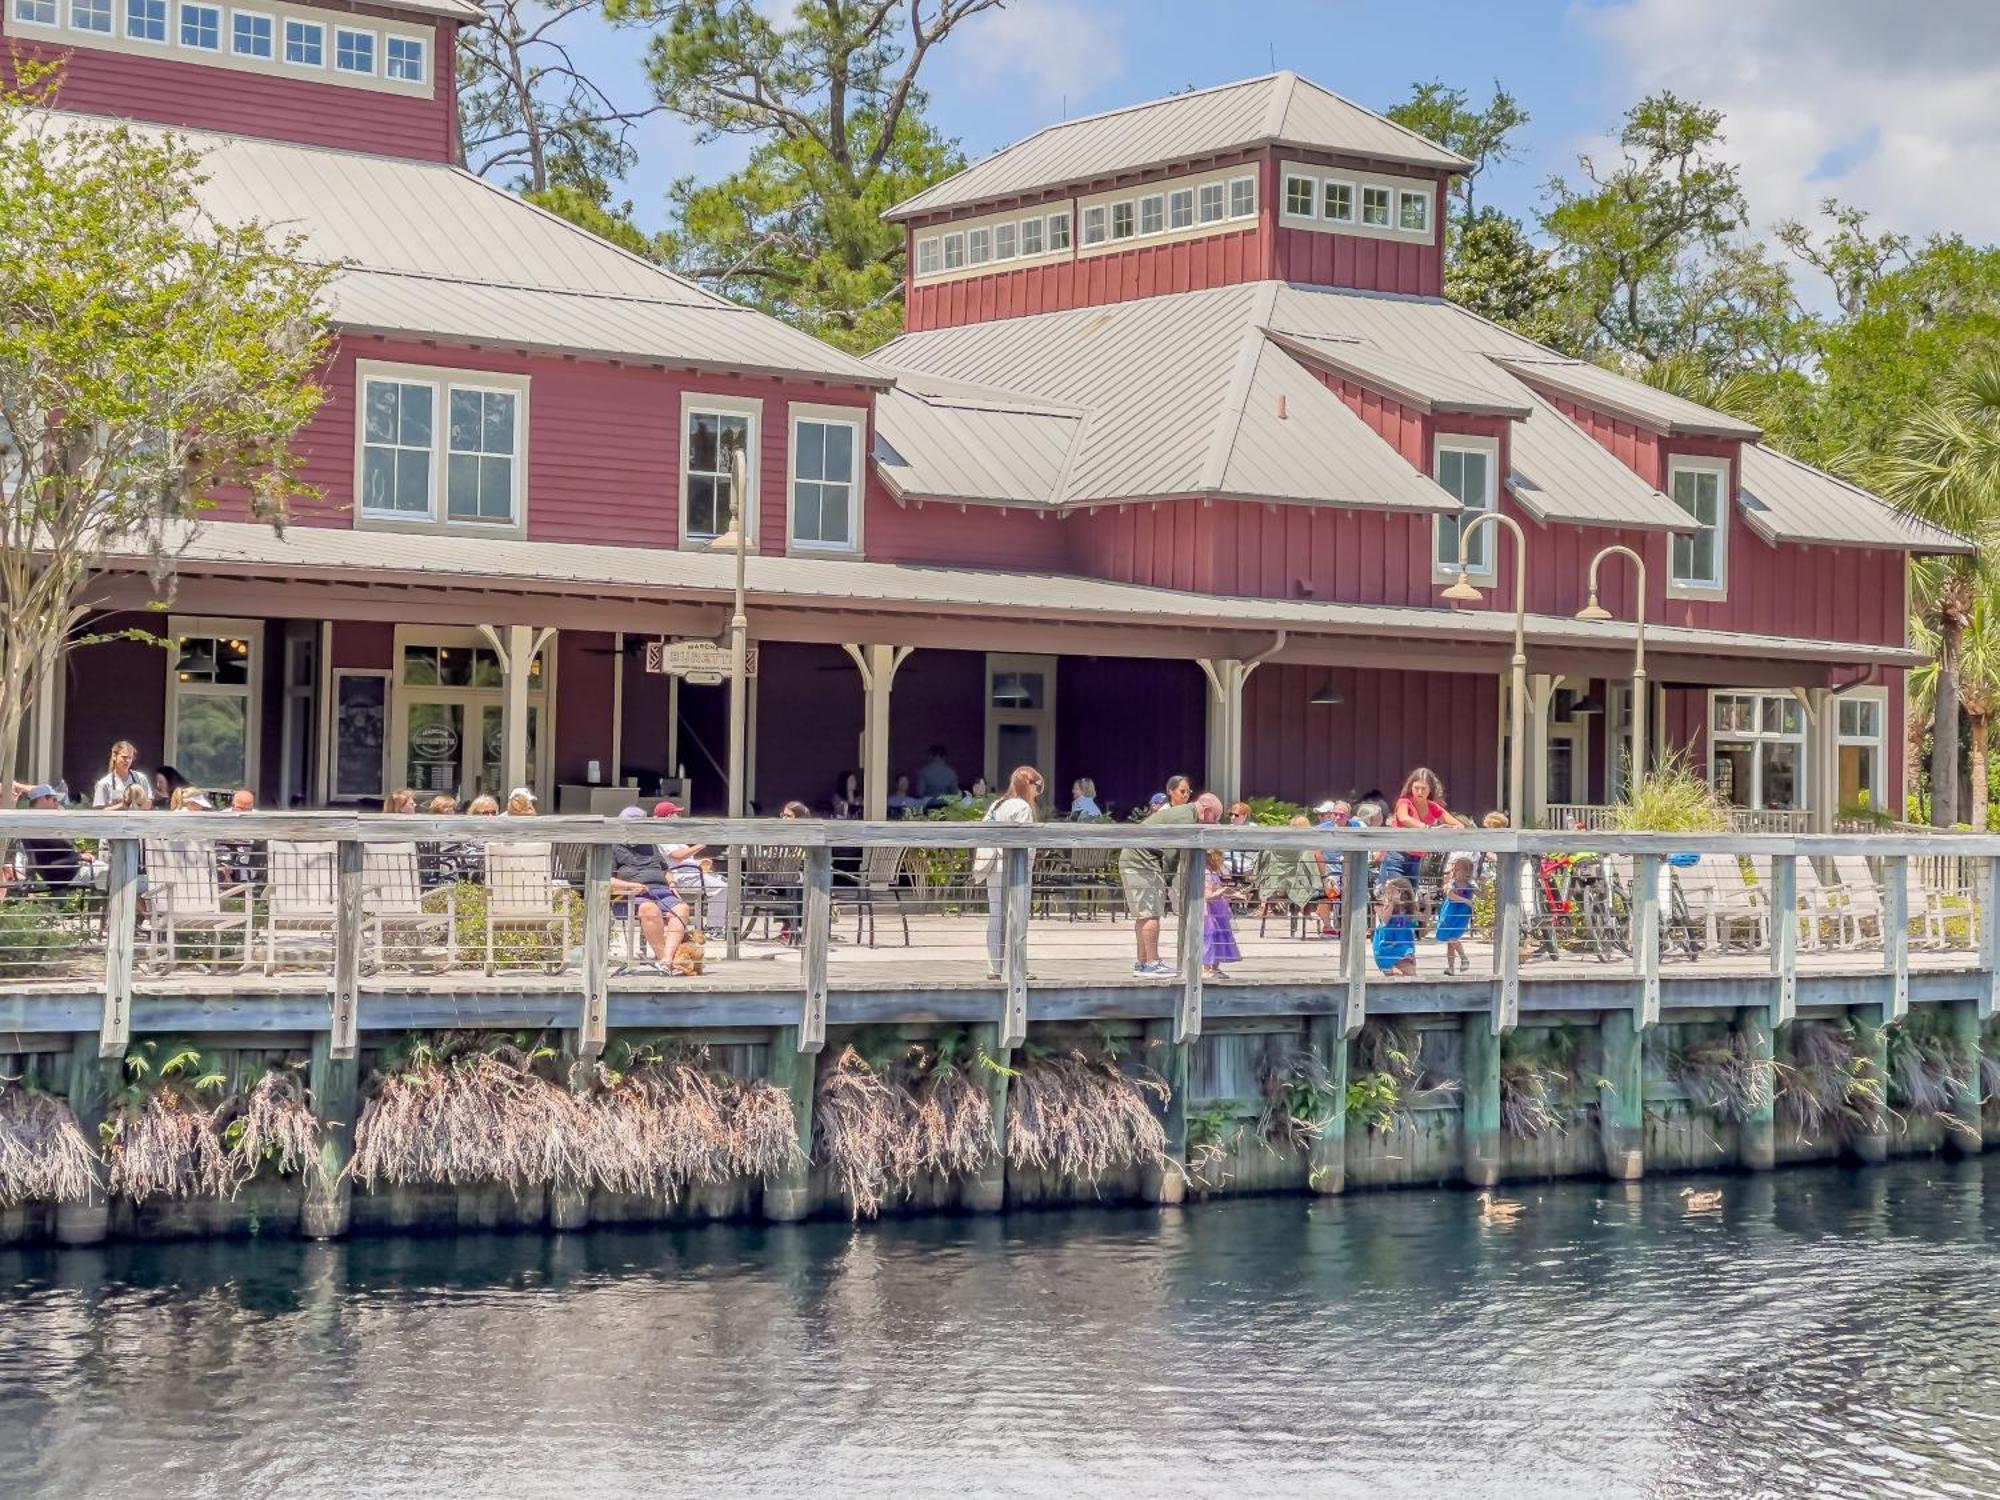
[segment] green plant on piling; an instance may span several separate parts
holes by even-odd
[[[1942,1007],[1913,1012],[1902,1021],[1883,1028],[1883,1037],[1889,1102],[1910,1113],[1936,1119],[1946,1128],[1976,1139],[1980,1136],[1980,1120],[1963,1118],[1958,1106],[1977,1084],[1972,1048],[1954,1030]]]
[[[1872,1064],[1858,1022],[1797,1021],[1790,1028],[1790,1060],[1777,1068],[1776,1105],[1779,1116],[1792,1128],[1800,1142],[1830,1137],[1844,1141],[1879,1131],[1888,1109],[1883,1080]]]
[[[895,1034],[894,1028],[863,1028],[820,1074],[814,1091],[814,1156],[830,1168],[855,1218],[876,1216],[888,1201],[908,1194],[922,1176],[967,1177],[982,1171],[995,1155],[991,1101],[982,1074],[997,1064],[959,1030],[935,1039],[910,1040]]]
[[[1576,1076],[1582,1041],[1580,1028],[1559,1025],[1539,1032],[1518,1031],[1501,1038],[1500,1107],[1502,1130],[1526,1141],[1563,1133],[1593,1108],[1597,1080],[1591,1080],[1590,1097],[1585,1097],[1585,1080]]]
[[[1354,1063],[1347,1092],[1348,1119],[1361,1121],[1371,1132],[1387,1132],[1406,1122],[1415,1109],[1447,1102],[1462,1092],[1462,1084],[1427,1067],[1422,1058],[1422,1033],[1387,1021],[1375,1020],[1366,1023],[1356,1043]]]
[[[126,1082],[112,1097],[100,1129],[110,1193],[137,1201],[154,1197],[227,1196],[235,1176],[229,1150],[221,1140],[214,1104],[227,1089],[227,1075],[220,1056],[191,1042],[148,1037],[132,1043],[122,1064]]]
[[[1265,1104],[1258,1120],[1258,1134],[1268,1144],[1283,1144],[1309,1151],[1335,1123],[1344,1119],[1347,1107],[1346,1092],[1337,1087],[1321,1060],[1312,1052],[1298,1047],[1267,1046],[1258,1061],[1259,1088]]]
[[[1731,1028],[1712,1035],[1698,1036],[1667,1052],[1665,1066],[1668,1076],[1695,1105],[1720,1119],[1741,1123],[1773,1104],[1777,1085],[1777,1067],[1760,1032],[1750,1023],[1741,1029]]]
[[[1185,1173],[1188,1185],[1198,1190],[1215,1191],[1226,1185],[1229,1177],[1227,1164],[1248,1126],[1257,1122],[1258,1115],[1246,1115],[1234,1101],[1215,1101],[1198,1110],[1189,1110],[1186,1124]]]

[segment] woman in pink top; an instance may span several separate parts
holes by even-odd
[[[1440,779],[1428,768],[1419,767],[1409,774],[1395,803],[1388,826],[1402,828],[1431,828],[1441,824],[1448,827],[1457,826],[1457,821],[1443,803],[1444,791]],[[1400,875],[1416,886],[1422,855],[1412,850],[1385,854],[1380,875],[1384,882]]]

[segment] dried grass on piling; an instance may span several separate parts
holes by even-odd
[[[593,1089],[580,1100],[584,1131],[582,1154],[593,1185],[614,1192],[674,1197],[691,1186],[719,1184],[735,1178],[763,1176],[783,1169],[799,1156],[799,1142],[789,1094],[769,1082],[740,1080],[713,1066],[706,1048],[677,1053],[643,1046],[626,1050],[622,1068],[599,1067]]]
[[[1537,1057],[1525,1056],[1503,1059],[1500,1070],[1500,1118],[1502,1130],[1518,1140],[1532,1140],[1565,1134],[1571,1117],[1563,1099],[1568,1085],[1564,1075],[1543,1065]]]
[[[1094,1184],[1107,1175],[1166,1161],[1167,1137],[1156,1110],[1167,1103],[1172,1093],[1164,1078],[1149,1068],[1125,1069],[1111,1054],[1071,1050],[1029,1058],[1013,1076],[1008,1097],[1006,1156],[1009,1167]]]
[[[1882,1082],[1867,1058],[1851,1025],[1803,1021],[1792,1024],[1790,1040],[1791,1061],[1778,1070],[1776,1100],[1778,1112],[1801,1140],[1832,1137],[1845,1141],[1878,1130],[1886,1110]]]
[[[231,1197],[268,1162],[279,1174],[316,1182],[323,1180],[324,1171],[320,1156],[321,1128],[297,1066],[270,1069],[244,1094],[217,1109],[221,1140],[226,1153],[223,1165]]]
[[[953,1040],[943,1044],[911,1044],[888,1062],[872,1062],[850,1045],[821,1073],[815,1089],[814,1126],[816,1151],[848,1198],[854,1218],[877,1216],[886,1202],[908,1193],[920,1176],[965,1177],[983,1170],[994,1156],[993,1125],[989,1096],[970,1070],[993,1063]]]
[[[1892,1099],[1911,1113],[1935,1118],[1946,1127],[1976,1140],[1981,1133],[1977,1114],[1969,1121],[1959,1114],[1959,1105],[1979,1083],[1972,1049],[1950,1029],[1938,1012],[1914,1014],[1884,1031],[1888,1091]]]
[[[0,1208],[28,1202],[70,1203],[85,1200],[98,1182],[97,1155],[65,1101],[41,1092],[16,1087],[0,1090]]]
[[[137,1201],[158,1197],[228,1196],[234,1176],[228,1152],[219,1135],[213,1113],[173,1088],[161,1088],[118,1109],[106,1142],[107,1182],[110,1193]]]
[[[1357,1039],[1346,1105],[1349,1119],[1360,1119],[1371,1132],[1388,1132],[1408,1121],[1416,1109],[1448,1103],[1464,1091],[1462,1081],[1447,1077],[1426,1065],[1422,1055],[1423,1033],[1385,1021],[1367,1021]]]
[[[1722,1034],[1704,1037],[1669,1052],[1666,1063],[1667,1074],[1696,1105],[1721,1119],[1742,1123],[1771,1105],[1777,1088],[1777,1066],[1770,1057],[1761,1055],[1763,1037],[1733,1028]]]

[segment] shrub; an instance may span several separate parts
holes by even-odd
[[[1407,1119],[1413,1109],[1455,1097],[1463,1090],[1460,1082],[1445,1078],[1426,1067],[1421,1058],[1422,1036],[1418,1032],[1379,1020],[1366,1023],[1356,1043],[1355,1068],[1347,1090],[1348,1118],[1362,1120],[1370,1131],[1385,1132]]]
[[[204,1101],[222,1094],[227,1082],[219,1057],[190,1043],[147,1038],[131,1046],[123,1063],[127,1083],[113,1098],[100,1131],[105,1149],[108,1190],[137,1202],[152,1197],[224,1196],[233,1190],[234,1170],[217,1125],[217,1111]]]
[[[1935,1118],[1948,1127],[1977,1138],[1980,1121],[1963,1119],[1955,1112],[1959,1101],[1977,1085],[1972,1050],[1954,1033],[1941,1010],[1915,1011],[1902,1022],[1885,1028],[1884,1039],[1888,1091],[1892,1102],[1914,1113]]]
[[[1648,773],[1636,797],[1631,796],[1611,809],[1610,827],[1623,831],[1699,832],[1727,831],[1729,824],[1729,811],[1683,753],[1674,752]]]
[[[1309,816],[1309,810],[1301,804],[1270,796],[1259,796],[1246,799],[1251,807],[1250,822],[1258,826],[1287,826],[1295,816]]]
[[[1855,1023],[1799,1021],[1791,1025],[1791,1060],[1777,1070],[1777,1110],[1801,1139],[1830,1133],[1844,1141],[1879,1129],[1886,1106],[1882,1081],[1869,1061]]]
[[[615,1050],[617,1066],[600,1065],[582,1104],[585,1134],[584,1156],[593,1183],[611,1191],[674,1197],[690,1186],[764,1175],[781,1170],[800,1156],[798,1135],[790,1094],[765,1080],[741,1080],[714,1065],[707,1048],[682,1042],[621,1042]]]
[[[1269,1142],[1284,1142],[1301,1149],[1310,1149],[1345,1112],[1347,1101],[1315,1054],[1302,1048],[1267,1048],[1259,1060],[1259,1085],[1265,1104],[1259,1123],[1261,1136]]]
[[[83,898],[76,896],[37,897],[30,901],[18,901],[0,905],[0,976],[25,977],[60,972],[68,958],[85,945],[84,930],[87,917]]]
[[[1757,1056],[1759,1049],[1747,1031],[1732,1029],[1722,1034],[1701,1038],[1669,1052],[1666,1062],[1667,1073],[1695,1104],[1722,1119],[1743,1122],[1772,1103],[1776,1084],[1776,1065],[1770,1058]]]

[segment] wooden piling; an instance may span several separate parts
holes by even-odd
[[[809,1166],[818,1052],[800,1050],[800,1028],[792,1025],[775,1028],[767,1054],[767,1079],[790,1096],[800,1149],[784,1169],[768,1174],[763,1180],[762,1201],[764,1217],[773,1222],[795,1222],[806,1218],[811,1208]]]
[[[1173,1041],[1177,1020],[1147,1022],[1145,1035],[1148,1046],[1146,1059],[1165,1081],[1171,1093],[1163,1109],[1167,1162],[1148,1166],[1143,1173],[1143,1191],[1146,1201],[1158,1204],[1178,1204],[1185,1201],[1188,1120],[1187,1101],[1192,1044]]]
[[[313,1036],[309,1080],[312,1106],[321,1124],[318,1179],[308,1183],[301,1218],[301,1233],[310,1240],[344,1237],[351,1224],[352,1183],[344,1171],[352,1157],[354,1128],[358,1115],[359,1062],[357,1055],[337,1056],[340,1048],[332,1032],[319,1032]]]
[[[1739,1012],[1735,1024],[1753,1064],[1766,1072],[1771,1079],[1771,1085],[1764,1098],[1741,1122],[1739,1129],[1738,1162],[1746,1171],[1768,1172],[1776,1166],[1775,1074],[1773,1070],[1777,1029],[1776,1020],[1782,1000],[1775,1000],[1771,1007],[1750,1007]]]
[[[1475,1011],[1464,1014],[1462,1029],[1464,1091],[1462,1104],[1463,1178],[1470,1185],[1487,1189],[1497,1184],[1500,1177],[1500,1084],[1501,1036],[1496,1032],[1493,1014]]]
[[[1635,1181],[1644,1176],[1643,1029],[1641,1012],[1631,1009],[1605,1010],[1600,1023],[1601,1075],[1598,1103],[1602,1162],[1606,1177],[1615,1181]]]
[[[1852,1144],[1853,1156],[1865,1163],[1881,1163],[1888,1158],[1891,1118],[1888,1111],[1887,1092],[1888,1087],[1886,1029],[1892,1016],[1893,1000],[1886,999],[1878,1010],[1874,1007],[1855,1007],[1850,1017],[1860,1036],[1860,1052],[1868,1067],[1869,1074],[1882,1090],[1882,1100],[1873,1129],[1856,1136]]]
[[[997,1024],[977,1024],[968,1028],[976,1051],[973,1075],[987,1097],[992,1116],[993,1157],[984,1168],[961,1183],[961,1207],[972,1213],[997,1213],[1004,1207],[1006,1180],[1006,1118],[1013,1049],[1002,1045],[1002,1027]]]
[[[100,1145],[100,1131],[112,1093],[123,1086],[123,1056],[102,1056],[99,1034],[83,1033],[75,1036],[69,1056],[67,1091],[68,1102],[82,1132],[94,1149]],[[104,1166],[100,1158],[98,1181],[84,1201],[58,1204],[55,1215],[55,1234],[60,1245],[79,1246],[103,1243],[109,1230],[109,1202],[104,1190]]]
[[[1350,1047],[1339,1015],[1309,1017],[1307,1028],[1308,1045],[1326,1076],[1333,1111],[1313,1143],[1309,1159],[1308,1187],[1314,1194],[1331,1195],[1344,1192],[1346,1153],[1346,1105]]]
[[[1956,1156],[1972,1156],[1983,1152],[1983,1132],[1981,1066],[1983,1028],[1978,1000],[1948,1002],[1946,1006],[1949,1026],[1966,1053],[1967,1071],[1953,1103],[1952,1112],[1963,1128],[1948,1129],[1944,1137],[1948,1150]]]

